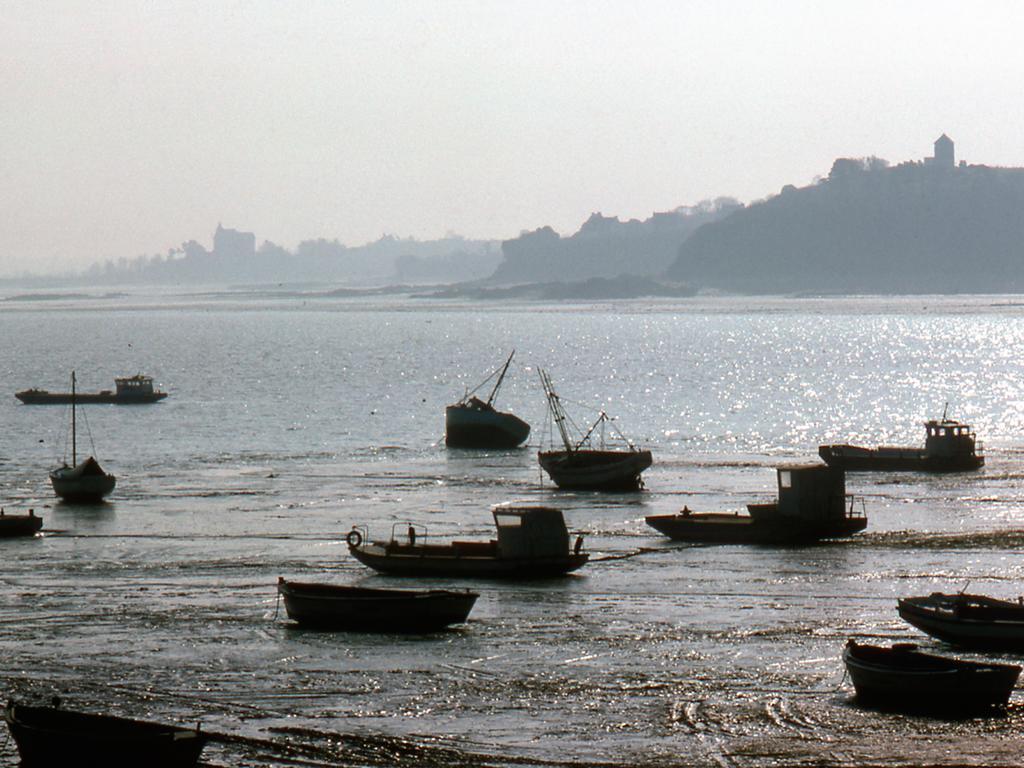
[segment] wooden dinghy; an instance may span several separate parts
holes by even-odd
[[[288,616],[300,625],[308,628],[364,632],[390,632],[419,633],[436,631],[452,625],[465,622],[479,594],[469,591],[379,589],[288,581],[279,577],[278,592],[283,598]]]

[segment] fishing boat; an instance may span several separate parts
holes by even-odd
[[[27,536],[32,536],[41,529],[43,522],[41,517],[35,515],[34,510],[30,509],[28,514],[8,514],[4,509],[0,507],[0,538]]]
[[[562,440],[563,450],[538,451],[539,464],[557,486],[563,489],[609,491],[635,491],[643,487],[641,473],[652,465],[652,451],[639,449],[615,427],[610,417],[602,410],[592,425],[585,431],[578,428],[569,418],[547,372],[542,369],[539,373],[547,400],[550,414]],[[610,449],[605,447],[605,426],[609,426],[626,445],[625,449]],[[582,436],[575,440],[570,433],[570,428]],[[599,438],[598,447],[594,447],[594,441]]]
[[[70,465],[65,462],[62,466],[50,471],[49,477],[56,495],[65,501],[76,502],[98,502],[111,493],[116,485],[116,477],[105,472],[95,458],[90,456],[81,463],[77,462],[77,409],[75,372],[71,374],[71,427],[72,461]]]
[[[530,425],[513,414],[499,411],[494,406],[494,402],[515,353],[514,349],[503,366],[496,370],[483,382],[456,403],[447,407],[445,413],[446,421],[445,442],[448,447],[462,448],[506,449],[518,447],[526,440],[530,432]],[[474,394],[496,376],[497,380],[486,401],[480,399]]]
[[[898,599],[898,613],[905,621],[933,637],[969,649],[1024,652],[1024,600],[1010,601],[962,593],[952,594],[935,593],[925,596]]]
[[[22,403],[35,405],[44,404],[69,404],[74,400],[79,404],[120,404],[124,405],[153,403],[167,397],[168,393],[155,390],[152,378],[141,374],[129,377],[115,378],[115,391],[105,390],[89,393],[53,392],[35,388],[16,392],[15,395]]]
[[[686,506],[680,513],[645,517],[647,524],[674,540],[710,544],[760,544],[793,545],[814,543],[823,539],[846,537],[864,529],[868,522],[862,506],[858,509],[853,498],[847,507],[844,471],[820,464],[782,466],[776,469],[778,492],[777,502],[746,505],[748,514],[732,513],[694,513]]]
[[[288,581],[279,577],[277,590],[283,598],[288,617],[302,626],[311,628],[366,632],[388,632],[421,633],[437,631],[451,625],[465,622],[478,596],[476,592],[443,590],[408,590],[380,589]]]
[[[974,470],[984,466],[982,447],[970,425],[948,419],[944,412],[942,420],[925,421],[926,439],[924,448],[885,446],[870,448],[847,445],[819,445],[819,455],[827,464],[850,471],[918,471],[938,473]]]
[[[346,535],[349,552],[360,562],[382,573],[399,576],[434,576],[484,578],[529,579],[560,576],[576,570],[587,562],[589,555],[582,551],[582,537],[577,537],[575,544],[570,550],[569,535],[561,510],[548,507],[497,506],[492,511],[498,539],[486,541],[454,541],[442,544],[431,543],[424,527],[409,524],[393,525],[389,541],[370,542],[365,527],[355,527]],[[395,533],[401,527],[406,535],[399,536]]]
[[[1017,665],[968,661],[920,652],[911,644],[896,644],[891,647],[862,645],[850,638],[843,652],[843,659],[854,686],[858,703],[868,706],[899,711],[959,715],[975,714],[1006,705],[1022,669]]]
[[[188,768],[195,766],[208,737],[199,730],[105,715],[71,712],[58,706],[34,707],[8,702],[5,712],[5,720],[19,752],[22,768],[53,768],[57,766],[86,766],[100,768]]]

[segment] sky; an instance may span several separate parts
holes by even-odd
[[[827,174],[834,158],[876,155],[895,162],[926,157],[943,131],[956,141],[958,161],[1024,167],[1024,4],[815,0],[629,2],[480,0],[280,2],[0,0],[0,276],[78,271],[93,263],[163,253],[192,238],[209,247],[218,222],[293,249],[303,239],[326,238],[357,246],[386,234],[427,240],[450,234],[502,240],[547,225],[568,236],[594,211],[628,220],[725,195],[749,202]]]

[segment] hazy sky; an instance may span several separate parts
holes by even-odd
[[[389,234],[429,239],[451,231],[471,237],[504,238],[547,224],[569,235],[594,211],[630,219],[725,194],[749,201],[826,174],[835,156],[877,155],[893,161],[929,156],[933,140],[944,131],[957,142],[957,156],[972,162],[1024,166],[1024,4],[1013,2],[645,2],[373,1],[361,2],[156,2],[0,0],[0,274],[78,269],[93,262],[160,252],[193,238],[208,246],[218,221],[292,248],[302,239],[324,237],[355,245]]]

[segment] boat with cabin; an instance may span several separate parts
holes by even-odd
[[[4,508],[0,508],[0,538],[4,538],[24,536],[32,536],[42,528],[43,520],[34,513],[34,509],[30,509],[28,514],[7,514]]]
[[[104,471],[96,459],[91,455],[79,464],[77,460],[77,408],[75,371],[71,374],[71,465],[64,462],[61,466],[50,471],[49,478],[55,494],[65,501],[91,503],[99,502],[112,492],[116,484],[116,477]]]
[[[369,632],[423,633],[437,631],[452,625],[466,622],[469,614],[479,595],[472,591],[434,590],[399,590],[289,581],[281,577],[278,582],[278,592],[283,598],[288,616],[300,626],[315,629]]]
[[[866,528],[867,518],[862,505],[858,510],[854,499],[847,500],[844,471],[821,464],[784,465],[777,468],[778,501],[746,505],[748,514],[732,513],[694,513],[687,507],[677,514],[645,517],[647,524],[674,540],[710,544],[744,544],[797,545],[850,536]]]
[[[652,451],[639,449],[614,426],[613,421],[604,410],[599,410],[597,419],[584,432],[570,419],[546,371],[540,369],[539,373],[545,393],[551,418],[560,436],[563,449],[537,452],[539,464],[559,489],[609,491],[636,491],[643,487],[641,473],[652,465]],[[625,448],[606,448],[605,426],[611,428],[617,437],[624,442]],[[581,436],[576,440],[570,433],[570,429]]]
[[[960,592],[955,594],[933,593],[927,596],[903,598],[898,600],[898,614],[907,622],[931,636],[948,643],[973,650],[987,650],[1024,652],[1024,599],[1011,601]]]
[[[6,707],[4,718],[17,747],[23,768],[53,768],[57,766],[84,766],[100,768],[190,768],[196,765],[208,737],[197,728],[187,728],[106,715],[65,711],[56,699],[53,707],[27,706],[10,701]]]
[[[120,404],[124,405],[153,403],[167,397],[168,393],[154,389],[152,377],[139,374],[129,377],[115,378],[115,391],[105,390],[89,393],[52,392],[34,388],[17,392],[14,394],[24,404],[70,404],[73,398],[78,404]]]
[[[851,638],[844,649],[843,660],[855,688],[857,702],[870,707],[913,713],[928,713],[961,716],[981,713],[1006,706],[1021,671],[1018,665],[969,661],[921,652],[914,644],[900,643],[888,647],[861,644]]]
[[[574,547],[570,548],[569,536],[561,509],[539,506],[500,505],[492,510],[498,538],[487,541],[454,541],[446,543],[432,543],[424,527],[411,524],[394,524],[389,541],[370,541],[366,527],[354,527],[346,537],[350,554],[362,563],[382,573],[399,576],[421,576],[521,579],[531,579],[561,576],[582,567],[590,556],[582,550],[582,536],[577,537]],[[396,535],[400,527],[404,535]]]
[[[473,390],[469,392],[458,402],[446,407],[445,416],[446,421],[445,440],[447,446],[455,448],[505,449],[519,447],[530,434],[530,425],[513,414],[499,411],[493,405],[515,353],[514,349],[503,366],[498,369]],[[497,380],[486,401],[480,399],[474,394],[496,376]]]
[[[926,439],[924,448],[887,446],[868,448],[843,444],[819,446],[819,455],[827,464],[850,471],[918,471],[938,473],[976,470],[984,465],[982,447],[970,425],[949,419],[944,414],[942,419],[925,421]]]

